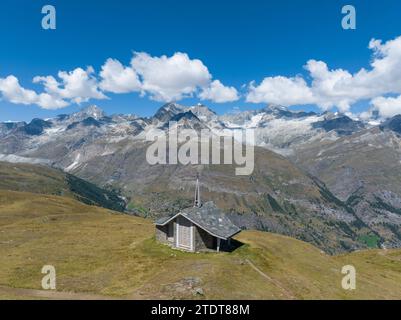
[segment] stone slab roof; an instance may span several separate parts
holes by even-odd
[[[187,208],[176,214],[172,216],[160,218],[155,223],[162,226],[166,224],[172,220],[176,217],[180,215],[186,218],[198,226],[206,231],[210,234],[214,236],[225,240],[240,232],[242,230],[234,225],[228,217],[212,202],[208,202],[199,207],[195,207]]]

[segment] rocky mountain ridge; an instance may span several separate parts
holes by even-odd
[[[347,172],[354,172],[363,176],[365,171],[356,166],[342,170],[330,164],[332,155],[321,157],[325,149],[330,150],[337,145],[345,145],[350,141],[365,141],[367,136],[382,135],[390,150],[394,149],[398,142],[396,118],[376,126],[336,113],[293,112],[283,107],[271,106],[259,110],[228,114],[220,116],[204,105],[187,106],[171,103],[161,107],[152,118],[143,118],[133,115],[107,115],[98,107],[92,106],[77,113],[44,120],[35,119],[28,123],[0,124],[0,157],[7,161],[32,162],[55,166],[100,186],[119,190],[129,201],[129,210],[138,215],[154,217],[172,212],[191,204],[194,176],[201,171],[203,194],[209,200],[213,200],[229,214],[232,220],[242,227],[277,232],[311,242],[330,252],[346,251],[369,246],[400,247],[401,239],[397,233],[401,224],[396,212],[401,205],[396,188],[383,187],[378,199],[368,202],[381,206],[380,210],[372,210],[364,215],[365,202],[356,202],[355,181]],[[255,130],[256,140],[255,157],[255,171],[251,176],[235,177],[232,165],[148,165],[145,156],[149,143],[145,139],[146,133],[153,129],[167,130],[169,121],[176,121],[180,127],[193,129],[208,128],[217,135],[223,130],[251,128]],[[390,218],[383,220],[378,219],[384,210]],[[337,184],[330,179],[334,176],[342,177]],[[368,163],[365,159],[359,159],[358,165]],[[345,158],[353,152],[345,151]]]

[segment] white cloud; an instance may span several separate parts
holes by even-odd
[[[379,111],[380,116],[384,118],[392,117],[398,114],[401,114],[401,95],[397,97],[378,97],[372,100],[372,104],[375,109]]]
[[[255,86],[253,81],[249,87],[249,92],[246,98],[246,101],[256,103],[267,102],[265,103],[279,104],[286,106],[294,105],[299,103],[306,104],[313,103],[313,97],[310,89],[304,79],[300,77],[289,78],[280,76],[275,77],[266,77],[259,86]]]
[[[312,99],[313,103],[318,105],[324,110],[326,110],[336,106],[343,112],[349,110],[351,104],[353,104],[357,99],[355,89],[350,86],[350,82],[353,76],[348,71],[341,69],[329,70],[327,64],[321,61],[309,60],[306,65],[305,68],[313,79],[311,88],[309,88],[313,97]]]
[[[126,93],[130,92],[141,91],[141,87],[142,85],[136,72],[130,67],[124,67],[118,60],[109,58],[103,66],[99,76],[103,79],[102,80],[99,85],[102,90],[114,93]]]
[[[25,89],[20,86],[18,79],[15,76],[11,75],[3,79],[0,79],[0,90],[4,98],[13,103],[30,104],[34,103],[37,99],[37,95],[35,91]]]
[[[12,103],[35,104],[43,108],[61,108],[74,103],[78,104],[94,99],[108,99],[104,92],[111,92],[117,94],[135,92],[140,92],[142,96],[149,95],[151,99],[163,102],[177,101],[187,97],[197,96],[201,99],[214,101],[220,103],[239,100],[238,91],[233,87],[224,86],[219,80],[212,81],[212,75],[200,59],[192,59],[185,53],[178,52],[169,57],[165,55],[155,57],[143,52],[134,52],[130,66],[124,66],[120,61],[110,58],[104,63],[97,78],[93,68],[89,67],[85,70],[81,68],[77,68],[71,71],[59,71],[56,77],[52,75],[34,77],[33,82],[43,85],[44,92],[40,93],[20,87],[17,77],[3,79],[1,94]]]
[[[93,75],[94,71],[92,67],[88,67],[87,69],[77,68],[70,72],[62,71],[58,71],[58,76],[61,80],[61,83],[52,76],[38,76],[33,79],[34,83],[43,83],[46,92],[52,96],[61,98],[62,99],[67,99],[78,104],[89,101],[91,99],[104,99],[108,98],[99,90],[97,80]]]
[[[94,71],[92,67],[88,67],[87,69],[77,68],[70,72],[62,71],[58,72],[59,81],[52,76],[38,76],[34,77],[33,82],[43,84],[45,92],[38,93],[33,90],[24,88],[19,84],[19,80],[15,76],[10,75],[5,78],[0,78],[0,92],[3,98],[12,103],[16,104],[33,105],[33,104],[45,109],[56,109],[65,107],[73,103],[78,103],[85,102],[91,99],[103,99],[108,98],[99,90],[97,80],[94,76]]]
[[[101,68],[98,80],[91,66],[86,69],[78,68],[71,71],[58,71],[58,78],[51,75],[34,77],[34,82],[44,85],[44,92],[40,93],[21,87],[17,78],[12,75],[0,79],[0,93],[3,98],[13,103],[28,104],[35,104],[43,108],[61,108],[73,103],[87,102],[91,99],[107,99],[105,92],[119,93],[140,92],[142,96],[149,95],[151,99],[166,102],[196,96],[204,100],[209,100],[220,103],[239,100],[237,88],[224,86],[219,80],[214,80],[207,67],[198,59],[192,59],[185,53],[178,52],[170,56],[155,57],[143,52],[134,52],[130,66],[125,66],[115,59],[108,59]],[[381,40],[371,39],[369,46],[373,53],[369,68],[363,68],[354,73],[340,68],[331,70],[324,61],[309,60],[304,67],[308,75],[308,79],[298,75],[290,77],[278,76],[265,77],[259,85],[252,81],[248,86],[246,101],[257,103],[273,103],[287,106],[296,105],[314,104],[325,110],[336,107],[345,112],[349,112],[350,106],[359,101],[370,100],[374,109],[378,110],[381,116],[385,117],[401,112],[399,105],[401,101],[401,36],[383,43]]]
[[[56,98],[47,93],[37,94],[35,91],[23,88],[19,83],[19,80],[15,76],[11,75],[4,78],[0,78],[0,92],[3,98],[12,103],[17,104],[22,104],[26,105],[35,104],[45,109],[55,109],[64,107],[68,105],[68,103],[62,99]]]
[[[163,102],[177,101],[187,97],[197,96],[201,99],[214,101],[219,103],[235,101],[239,99],[237,90],[233,87],[226,87],[218,80],[212,81],[212,76],[207,68],[200,59],[190,59],[186,53],[177,52],[170,57],[165,55],[158,57],[154,57],[144,52],[134,52],[130,66],[124,66],[117,60],[109,58],[103,66],[100,73],[101,81],[99,87],[105,91],[116,93],[141,92],[142,96],[149,94],[151,99]]]
[[[217,103],[221,103],[237,101],[239,98],[237,90],[233,87],[229,87],[225,86],[218,80],[213,80],[208,87],[203,89],[203,90],[199,95],[199,97],[203,100],[210,100]]]
[[[372,39],[369,44],[369,49],[373,50],[373,58],[369,70],[363,68],[354,74],[342,69],[330,70],[324,61],[309,60],[305,67],[312,81],[308,85],[305,80],[299,76],[291,78],[285,77],[269,77],[264,79],[261,84],[255,86],[252,82],[249,86],[249,90],[246,101],[272,103],[287,105],[296,105],[315,104],[325,110],[335,106],[344,112],[348,111],[351,105],[361,100],[367,100],[374,99],[380,96],[390,94],[401,94],[401,37],[383,43],[379,40]],[[383,104],[383,100],[376,100],[376,105]],[[394,103],[390,98],[390,103]]]
[[[190,59],[187,54],[178,52],[170,57],[164,55],[160,57],[153,57],[146,53],[142,52],[135,52],[131,62],[132,67],[142,80],[142,92],[150,94],[151,98],[157,101],[174,101],[179,100],[185,97],[193,96],[200,86],[202,88],[207,86],[211,79],[211,75],[205,65],[199,59]]]

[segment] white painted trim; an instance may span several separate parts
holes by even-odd
[[[180,223],[179,225],[178,220],[179,219],[175,220],[175,230],[176,234],[175,239],[175,244],[176,248],[180,247],[178,246],[179,242],[178,237],[180,233],[179,226],[180,228]]]
[[[179,216],[180,215],[182,215],[180,211],[179,213],[178,213],[175,215],[169,218],[168,220],[161,224],[159,223],[155,223],[156,225],[163,226],[170,222],[171,221],[175,218]]]
[[[194,225],[191,221],[191,233],[190,231],[191,237],[191,251],[194,251]]]

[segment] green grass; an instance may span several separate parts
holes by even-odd
[[[401,299],[401,250],[367,250],[339,256],[329,256],[310,244],[284,236],[256,231],[243,231],[235,238],[244,244],[232,253],[188,253],[172,249],[154,240],[154,226],[150,221],[142,218],[120,214],[113,211],[83,204],[75,200],[63,197],[0,190],[0,299],[31,299],[31,295],[2,293],[1,287],[16,288],[41,289],[41,267],[46,264],[54,265],[57,273],[57,290],[61,292],[71,292],[137,299],[307,299]],[[341,288],[341,267],[347,264],[355,265],[357,272],[357,290],[348,293]],[[195,296],[186,283],[188,278],[197,279],[204,292],[204,296]],[[256,271],[249,263],[250,261],[260,272]]]
[[[370,248],[377,248],[379,247],[379,243],[380,239],[377,235],[361,235],[358,240],[364,243]]]
[[[64,196],[73,198],[90,205],[97,205],[109,209],[119,211],[124,211],[125,207],[125,203],[114,190],[105,190],[91,183],[57,169],[39,165],[5,163],[7,162],[0,162],[0,189],[44,194]]]
[[[148,210],[146,209],[142,206],[131,201],[126,208],[130,211],[136,212],[144,216],[146,216],[148,214]]]

